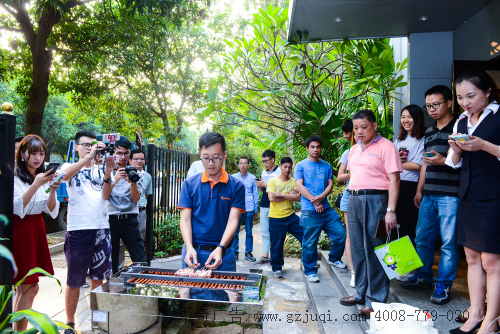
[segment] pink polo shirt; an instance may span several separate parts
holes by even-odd
[[[389,181],[388,174],[403,171],[402,165],[399,154],[395,145],[391,141],[379,135],[369,144],[363,148],[360,142],[352,147],[350,151],[347,168],[350,172],[349,190],[367,190],[371,189],[382,190],[389,190]]]

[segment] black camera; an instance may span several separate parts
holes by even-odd
[[[130,181],[135,183],[139,181],[140,177],[141,176],[137,173],[137,169],[135,167],[128,165],[130,166],[126,166],[124,171],[125,171]]]
[[[102,154],[108,153],[111,156],[113,156],[115,152],[115,145],[111,143],[106,143],[104,148],[99,149],[99,152]]]

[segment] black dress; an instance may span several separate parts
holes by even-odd
[[[467,152],[462,151],[462,169],[459,195],[460,199],[457,214],[457,243],[471,249],[487,253],[500,254],[500,162],[498,158],[484,151]],[[488,114],[474,131],[473,135],[496,145],[500,145],[500,110]],[[468,118],[465,117],[458,122],[458,133],[467,133],[467,126]]]

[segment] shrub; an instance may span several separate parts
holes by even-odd
[[[167,215],[167,218],[163,220],[161,224],[154,229],[154,244],[156,245],[155,254],[158,257],[169,257],[182,254],[183,241],[180,229],[180,216],[176,215]]]
[[[284,247],[284,257],[296,258],[300,258],[302,253],[302,247],[300,242],[292,235],[288,233],[287,232],[287,236],[285,240]]]

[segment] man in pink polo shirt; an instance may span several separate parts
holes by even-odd
[[[372,302],[387,302],[390,282],[374,252],[374,248],[385,243],[387,240],[375,239],[376,230],[380,219],[385,219],[387,232],[397,226],[395,211],[399,193],[400,174],[403,170],[399,154],[395,145],[376,132],[377,126],[375,116],[371,110],[360,110],[353,115],[354,132],[358,142],[350,151],[347,168],[351,174],[349,188],[350,193],[348,204],[349,229],[352,257],[355,275],[356,295],[340,299],[340,304],[347,306],[364,303],[365,307],[358,311],[358,314],[369,318],[372,310]]]

